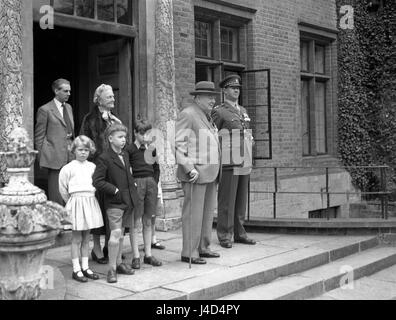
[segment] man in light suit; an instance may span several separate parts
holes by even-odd
[[[175,138],[176,156],[178,164],[177,177],[182,183],[184,194],[184,200],[182,212],[182,223],[183,245],[181,256],[182,262],[190,262],[194,264],[206,264],[205,258],[217,258],[219,254],[210,250],[211,236],[214,210],[216,203],[216,187],[220,172],[220,146],[216,127],[210,116],[211,110],[215,103],[215,96],[220,93],[215,92],[214,82],[202,81],[196,84],[195,91],[189,93],[195,98],[180,113],[176,123],[176,133]]]
[[[37,112],[35,131],[35,146],[39,153],[38,158],[40,167],[48,169],[48,199],[56,202],[62,205],[64,204],[58,188],[58,180],[60,169],[66,164],[74,158],[68,149],[74,138],[74,122],[72,109],[70,105],[66,103],[70,97],[71,91],[70,81],[63,79],[58,79],[53,82],[52,89],[55,95],[54,99],[39,108]]]

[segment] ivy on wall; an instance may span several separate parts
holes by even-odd
[[[388,188],[396,189],[396,156],[396,20],[396,0],[371,1],[363,0],[336,0],[337,11],[339,22],[342,15],[340,8],[344,5],[349,5],[353,8],[354,25],[352,29],[343,29],[339,26],[338,49],[338,142],[338,151],[344,166],[388,165],[392,168],[388,175]],[[359,189],[366,191],[377,191],[381,188],[378,170],[360,169],[350,169],[353,182]],[[382,3],[375,11],[375,4]]]

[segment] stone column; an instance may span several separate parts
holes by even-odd
[[[14,128],[22,125],[23,95],[22,68],[22,32],[21,13],[22,5],[21,0],[0,0],[0,149],[4,151],[5,147],[6,139]],[[0,159],[0,184],[4,184],[7,180],[6,167],[4,159]]]
[[[164,142],[162,150],[163,154],[160,158],[161,174],[161,183],[163,195],[163,203],[160,207],[162,214],[157,221],[157,225],[158,229],[166,231],[180,227],[181,223],[182,192],[176,179],[176,172],[177,166],[174,159],[174,153],[169,142],[174,138],[175,123],[177,116],[177,111],[175,81],[174,43],[173,24],[173,7],[172,0],[156,0],[155,34],[155,128],[159,129],[163,136]]]

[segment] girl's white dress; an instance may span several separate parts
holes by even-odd
[[[71,213],[72,229],[78,231],[93,229],[103,226],[103,220],[100,207],[95,196],[95,189],[92,184],[92,176],[96,167],[94,163],[87,161],[82,162],[77,160],[73,160],[62,168],[59,175],[59,191],[66,204],[65,208]]]

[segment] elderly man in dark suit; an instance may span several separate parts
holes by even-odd
[[[241,79],[238,75],[234,74],[225,78],[219,85],[223,89],[224,95],[224,103],[214,108],[212,112],[212,116],[219,130],[219,135],[221,139],[222,153],[222,177],[219,183],[218,198],[218,206],[217,235],[221,246],[225,248],[232,248],[231,240],[234,236],[234,242],[251,245],[255,245],[256,241],[248,237],[243,225],[247,206],[248,192],[248,186],[252,164],[252,150],[253,138],[249,129],[250,119],[245,108],[237,103],[240,93]]]
[[[217,258],[219,254],[210,250],[211,236],[214,209],[216,204],[216,192],[217,180],[220,174],[220,146],[215,125],[210,117],[211,110],[215,103],[215,96],[219,93],[215,91],[213,82],[204,81],[196,83],[195,91],[189,93],[195,98],[180,113],[176,123],[175,148],[178,165],[177,176],[182,183],[184,194],[184,200],[182,212],[182,222],[183,244],[181,258],[182,262],[190,262],[194,264],[205,264],[207,261],[202,258]]]
[[[38,156],[40,167],[48,169],[48,199],[57,202],[62,205],[64,204],[58,188],[58,180],[60,169],[66,164],[74,158],[68,148],[74,138],[74,122],[72,108],[67,102],[71,93],[70,81],[63,79],[58,79],[53,82],[52,89],[55,95],[54,99],[39,108],[37,112],[35,131],[35,143],[36,149],[40,152]]]

